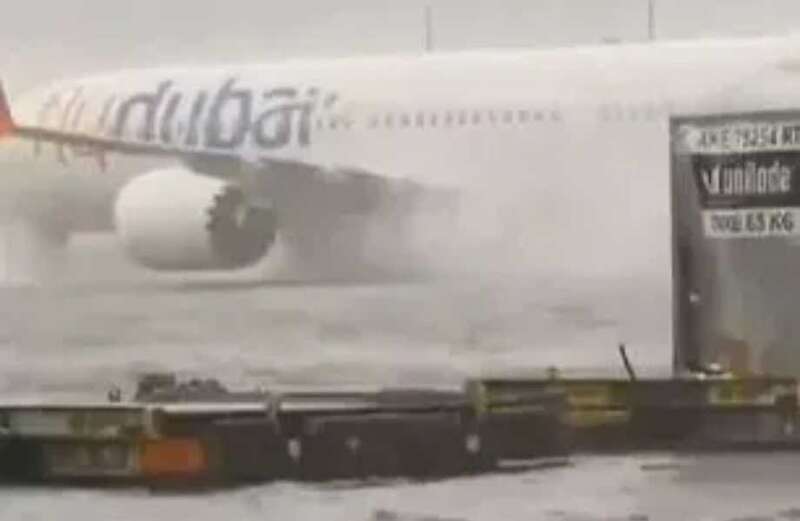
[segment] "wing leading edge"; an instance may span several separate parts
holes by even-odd
[[[28,140],[57,145],[63,158],[65,149],[70,149],[77,154],[96,157],[104,170],[107,154],[114,153],[137,156],[166,157],[178,159],[198,174],[230,178],[248,184],[241,174],[250,171],[273,189],[284,193],[292,201],[307,201],[309,194],[316,194],[328,204],[339,208],[341,212],[368,211],[391,201],[393,206],[414,206],[423,192],[445,193],[451,190],[422,185],[413,181],[396,179],[356,168],[329,168],[299,160],[266,157],[248,158],[230,150],[218,150],[202,147],[185,147],[115,138],[35,126],[18,125],[14,120],[4,91],[0,83],[0,139],[13,136]]]

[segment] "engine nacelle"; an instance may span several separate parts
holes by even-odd
[[[241,188],[233,184],[176,167],[153,171],[135,178],[121,189],[115,202],[114,215],[117,232],[128,253],[140,264],[156,270],[207,270],[244,268],[257,262],[265,256],[276,238],[276,221],[273,209],[268,206],[258,206],[247,200]]]

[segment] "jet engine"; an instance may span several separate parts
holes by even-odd
[[[248,200],[241,187],[222,180],[198,174],[179,167],[152,171],[134,178],[120,190],[115,203],[114,215],[117,232],[128,254],[140,264],[155,270],[220,270],[244,268],[257,262],[265,256],[276,239],[276,216],[270,205]]]

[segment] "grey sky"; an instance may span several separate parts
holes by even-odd
[[[355,53],[405,52],[421,50],[423,43],[423,8],[428,4],[433,7],[437,48],[444,50],[480,47],[549,46],[601,41],[605,36],[637,41],[646,37],[647,0],[403,0],[294,0],[288,3],[266,0],[73,0],[69,1],[27,0],[4,12],[4,26],[0,34],[0,74],[13,94],[37,83],[65,76],[107,69],[175,63],[214,63],[236,61],[263,61],[293,56],[331,56]],[[657,0],[657,31],[661,38],[683,38],[704,35],[736,35],[781,34],[800,30],[800,2],[790,0]]]

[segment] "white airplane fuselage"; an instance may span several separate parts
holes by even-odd
[[[464,221],[473,233],[498,247],[498,255],[534,256],[543,269],[594,274],[626,275],[641,273],[666,281],[669,273],[669,116],[674,113],[780,109],[800,106],[800,38],[743,39],[566,48],[555,50],[492,51],[359,58],[261,65],[135,70],[61,82],[26,94],[11,105],[16,124],[96,139],[100,143],[130,143],[186,153],[205,151],[239,157],[248,162],[282,160],[317,166],[324,172],[344,168],[358,169],[386,179],[407,179],[426,184],[457,187],[473,195],[478,218]],[[34,139],[28,146],[32,156],[56,169],[136,174],[157,164],[176,164],[176,158],[108,151]],[[225,178],[227,172],[211,172]]]

